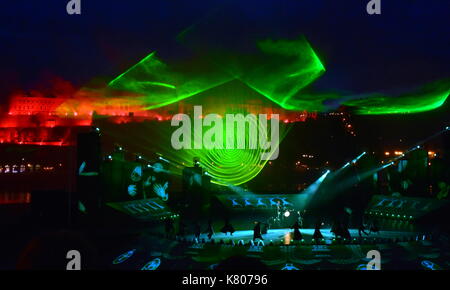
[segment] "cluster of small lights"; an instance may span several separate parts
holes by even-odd
[[[307,169],[305,170],[310,170],[309,166],[305,164],[302,164],[301,161],[296,161],[295,165],[298,169],[299,168],[301,167]]]
[[[49,171],[53,171],[56,170],[56,166],[41,166],[40,164],[36,164],[34,165],[30,163],[26,164],[22,164],[18,165],[16,164],[8,165],[10,164],[0,165],[0,174],[10,174],[25,173]],[[57,166],[62,167],[61,163]]]
[[[385,151],[384,154],[386,156],[401,156],[405,155],[405,153],[404,151],[400,151],[396,150],[391,152],[389,151]],[[428,151],[427,153],[429,158],[432,158],[437,156],[437,153],[434,151]]]
[[[349,115],[347,114],[342,113],[336,113],[341,115],[339,116],[342,116],[341,120],[343,124],[344,128],[348,134],[349,133],[351,136],[355,137],[356,135],[354,128],[355,127],[351,124]]]
[[[179,217],[179,215],[177,214],[173,214],[173,215],[161,217],[160,220],[174,219]]]
[[[311,159],[314,158],[314,155],[303,154],[302,156],[303,158],[307,158]]]
[[[139,153],[134,153],[130,151],[126,150],[126,149],[119,145],[115,145],[115,149],[114,151],[115,153],[119,152],[128,153],[132,153],[135,157],[135,161],[143,163],[147,163],[146,165],[149,169],[153,166],[149,163],[151,163],[151,160],[143,156]],[[157,159],[164,162],[168,163],[172,163],[170,161],[163,157],[158,153],[155,154],[159,155]],[[104,158],[105,161],[112,161],[113,159],[113,153],[106,155]],[[100,134],[100,129],[95,127],[95,131]],[[173,165],[178,168],[182,168],[179,165],[173,164]]]

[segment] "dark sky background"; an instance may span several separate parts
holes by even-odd
[[[76,86],[82,86],[99,77],[109,81],[155,49],[165,59],[176,58],[183,50],[175,40],[177,34],[191,25],[200,22],[217,11],[229,18],[222,24],[222,33],[228,25],[233,28],[225,38],[233,39],[238,32],[276,37],[295,37],[304,34],[324,62],[327,72],[314,84],[321,89],[336,89],[354,93],[391,92],[413,88],[435,80],[450,77],[450,45],[449,22],[450,0],[382,0],[382,15],[367,15],[366,9],[367,0],[320,0],[290,1],[286,0],[266,1],[262,0],[228,1],[211,0],[205,1],[156,1],[82,0],[82,15],[67,15],[65,7],[68,1],[62,0],[16,0],[0,2],[0,95],[3,99],[13,89],[34,87],[51,74],[70,81]],[[213,24],[210,33],[215,33]],[[214,25],[221,25],[220,20]]]

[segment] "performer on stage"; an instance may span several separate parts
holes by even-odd
[[[230,232],[231,237],[235,231],[233,227],[229,221],[228,219],[225,220],[225,224],[223,228],[222,226],[221,232],[225,233],[227,236],[228,232]]]
[[[370,225],[369,232],[370,233],[374,233],[379,234],[379,229],[377,221],[374,219],[373,219]]]
[[[261,229],[261,233],[263,234],[267,234],[269,227],[269,223],[262,223]]]
[[[323,235],[321,233],[320,229],[322,225],[321,221],[319,220],[321,219],[317,220],[316,224],[315,225],[315,230],[313,234],[313,239],[318,240],[323,239]]]
[[[348,227],[348,223],[342,223],[342,236],[344,239],[351,240],[351,235]]]
[[[358,224],[359,222],[358,229],[358,233],[360,237],[362,237],[362,233],[363,233],[367,236],[370,234],[365,231],[366,229],[365,224],[364,226],[364,221],[363,217],[362,217],[358,219]]]
[[[214,235],[214,231],[211,220],[209,220],[208,223],[207,231],[206,231],[208,235],[208,237],[211,241],[212,236]]]
[[[330,231],[331,232],[334,234],[335,238],[342,237],[343,230],[342,229],[341,224],[338,219],[335,219],[333,222],[332,227]]]
[[[298,221],[297,220],[291,228],[292,229],[294,229],[294,235],[293,239],[297,241],[302,239],[303,238],[301,233],[300,230],[300,225]]]
[[[199,222],[196,222],[194,226],[194,235],[197,240],[198,241],[200,237],[201,233],[201,228]]]
[[[360,237],[362,237],[362,233],[363,233],[367,236],[370,234],[366,232],[365,229],[366,229],[363,223],[361,223],[358,229],[358,233]]]
[[[259,222],[255,222],[255,226],[253,230],[253,241],[256,241],[254,240],[259,239],[264,240],[261,234],[261,223]]]

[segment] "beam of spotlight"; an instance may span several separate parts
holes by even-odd
[[[416,144],[416,145],[402,154],[390,160],[396,162],[397,161],[405,157],[406,155],[407,154],[412,152],[413,151],[420,149],[422,146],[424,144],[430,140],[448,131],[450,131],[450,127],[448,126],[442,130],[432,135],[417,143]]]
[[[156,155],[158,155],[158,159],[163,161],[169,164],[171,164],[175,166],[177,168],[181,169],[187,166],[179,162],[172,159],[173,160],[167,159],[169,158],[163,157],[162,153],[156,152]]]
[[[394,161],[393,161],[389,163],[383,166],[382,166],[380,170],[384,169],[394,164]]]
[[[318,189],[323,181],[325,180],[327,176],[327,175],[332,171],[328,170],[313,183],[300,193],[303,194],[307,194],[311,195],[315,193]]]
[[[207,171],[206,171],[203,173],[207,176],[212,177],[210,178],[221,182],[225,184],[222,186],[224,186],[228,188],[235,193],[239,195],[251,195],[256,196],[253,192],[243,188],[243,187],[236,185],[234,185],[230,183],[213,176]]]
[[[255,194],[254,193],[243,188],[239,186],[229,184],[226,186],[234,192],[240,195],[251,195],[255,196]]]
[[[351,163],[354,164],[363,156],[367,153],[365,152],[362,153],[353,160],[352,161]]]
[[[371,169],[366,170],[360,173],[347,177],[343,180],[332,186],[338,191],[332,191],[327,193],[327,200],[329,200],[333,197],[330,195],[336,195],[345,192],[345,190],[358,183],[372,176],[376,173],[385,169],[395,164],[399,160],[405,157],[405,155],[413,151],[421,148],[421,145],[445,132],[450,130],[448,126],[443,130],[438,132],[418,143],[413,147],[405,152],[401,155],[387,161],[389,162],[381,165]],[[346,163],[343,167],[336,171],[334,175],[336,176],[338,172],[342,171],[345,168],[353,164],[353,161],[358,160],[366,153],[364,152],[352,161]],[[314,190],[308,188],[304,191],[314,192]]]
[[[297,195],[296,202],[297,204],[301,204],[300,209],[302,210],[308,208],[315,198],[317,192],[318,192],[321,185],[330,173],[330,170],[327,170],[326,172],[299,194]]]
[[[336,171],[335,171],[334,175],[338,175],[341,171],[353,164],[357,164],[356,163],[360,158],[366,154],[366,152],[364,152],[362,153],[351,161],[344,164],[344,166],[339,169]]]
[[[340,188],[342,190],[349,188],[355,184],[356,184],[362,181],[376,173],[394,164],[394,160],[390,162],[382,165],[365,171],[351,176],[342,181],[337,184],[336,183],[336,188]]]
[[[409,152],[420,148],[423,144],[432,139],[446,132],[450,131],[450,127],[448,126],[445,127],[445,128],[440,131],[439,131],[432,135],[417,143],[415,147],[407,151]]]
[[[158,159],[163,161],[169,164],[172,163],[170,161],[166,159],[161,156],[159,156]]]
[[[359,173],[359,177],[360,181],[361,181],[369,177],[374,176],[372,175],[387,168],[391,166],[396,162],[392,161],[388,163],[381,166],[367,171],[360,174]]]

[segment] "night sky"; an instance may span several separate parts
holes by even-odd
[[[46,79],[55,76],[69,81],[78,87],[99,79],[107,82],[154,50],[165,59],[178,58],[184,49],[175,41],[175,37],[186,28],[203,21],[215,13],[225,16],[223,23],[221,17],[210,27],[213,35],[215,26],[220,25],[225,39],[238,39],[250,35],[294,38],[303,34],[319,55],[328,71],[314,83],[318,88],[346,91],[354,94],[376,92],[394,93],[414,88],[439,79],[450,77],[450,49],[449,18],[450,4],[448,0],[393,1],[382,0],[382,15],[370,15],[366,14],[366,0],[350,1],[326,1],[322,0],[292,1],[281,0],[273,1],[216,1],[118,1],[82,0],[82,15],[67,15],[65,7],[68,1],[62,0],[32,1],[27,0],[1,1],[0,8],[0,94],[3,99],[11,90],[37,87]],[[231,31],[226,35],[228,26]]]

